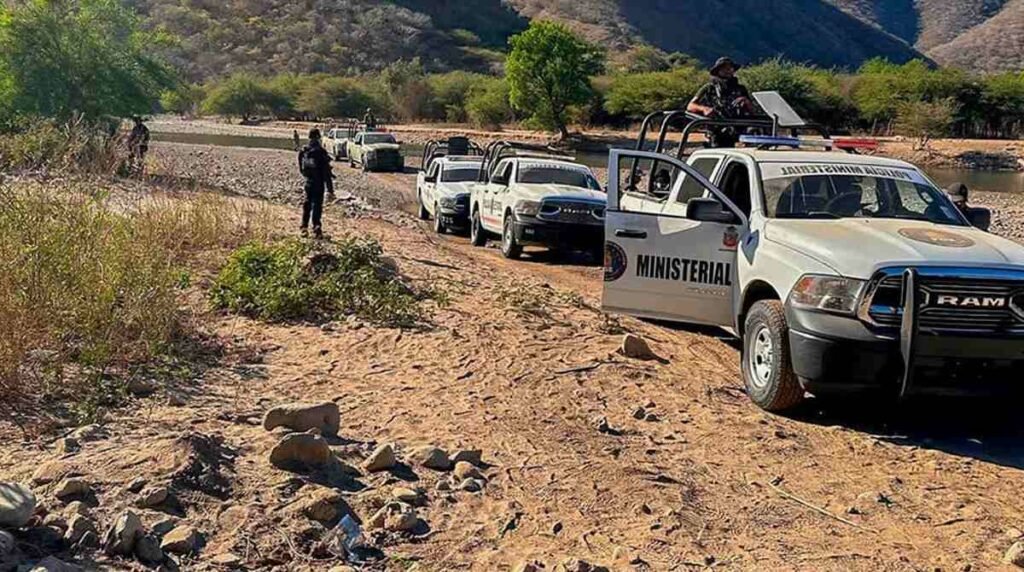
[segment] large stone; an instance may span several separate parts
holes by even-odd
[[[165,535],[162,540],[160,547],[166,552],[182,555],[187,555],[195,553],[198,549],[199,543],[199,535],[192,527],[186,526],[179,526]]]
[[[279,427],[285,427],[299,432],[303,432],[313,429],[319,429],[323,435],[336,436],[340,428],[340,414],[337,404],[332,402],[325,402],[318,404],[292,404],[275,407],[267,412],[263,420],[263,427],[269,431]]]
[[[1024,542],[1016,542],[1009,548],[1004,557],[1004,562],[1019,568],[1024,568]]]
[[[135,548],[135,554],[139,561],[145,564],[157,564],[163,561],[165,556],[158,540],[151,535],[144,535],[137,540]]]
[[[242,558],[235,554],[230,552],[226,552],[215,555],[210,560],[210,562],[215,565],[224,568],[232,569],[241,567],[243,563]]]
[[[543,572],[544,566],[543,564],[536,561],[525,561],[519,563],[513,568],[513,572]]]
[[[170,492],[168,488],[164,486],[153,486],[142,490],[136,503],[138,507],[147,508],[157,507],[167,502],[170,497]]]
[[[289,506],[289,510],[321,523],[333,521],[341,517],[347,506],[341,494],[337,491],[326,489],[318,489],[307,494]]]
[[[415,529],[421,521],[412,507],[406,504],[398,502],[390,502],[379,510],[366,522],[367,528],[371,530],[376,529],[383,529],[394,532],[406,532]]]
[[[134,512],[129,510],[121,514],[107,531],[103,542],[105,552],[111,555],[130,555],[134,552],[135,544],[144,533],[142,521]]]
[[[429,469],[444,471],[450,470],[453,464],[448,455],[445,451],[439,448],[431,446],[424,446],[418,448],[413,451],[409,458],[414,464],[422,466]]]
[[[70,473],[72,469],[67,465],[60,461],[50,461],[39,465],[33,473],[31,480],[32,484],[37,485],[44,485],[58,480]]]
[[[37,563],[34,567],[30,569],[30,572],[81,572],[82,568],[76,565],[69,564],[58,559],[52,556],[49,556]]]
[[[57,440],[54,444],[57,455],[67,455],[76,453],[80,450],[81,446],[80,442],[78,440],[71,437],[66,437]]]
[[[26,525],[35,511],[37,500],[31,489],[19,483],[9,482],[0,482],[0,527],[11,528],[19,528]]]
[[[273,448],[270,454],[270,463],[280,468],[290,468],[296,465],[303,465],[313,467],[325,466],[332,458],[332,453],[328,444],[322,437],[306,433],[294,433],[285,436],[278,445]]]
[[[453,473],[459,480],[472,479],[483,479],[484,477],[477,467],[467,462],[462,462],[456,463]]]
[[[54,496],[61,500],[86,497],[92,493],[92,487],[88,482],[80,478],[68,478],[61,482],[54,491]]]
[[[63,512],[63,514],[66,518],[70,519],[77,515],[88,517],[91,516],[91,512],[88,506],[84,503],[80,501],[73,501],[68,503]]]
[[[75,515],[67,522],[67,528],[64,537],[70,545],[77,544],[88,532],[98,533],[94,524],[87,516]]]
[[[416,506],[424,504],[425,498],[422,492],[412,489],[404,487],[398,487],[392,490],[392,496],[395,500]]]
[[[391,444],[385,444],[380,446],[375,450],[371,454],[363,463],[363,468],[368,472],[376,472],[388,470],[396,466],[397,460],[395,453],[394,448]]]
[[[460,462],[466,462],[478,466],[482,465],[482,451],[478,449],[463,449],[465,450],[460,450],[453,454],[450,459],[453,466],[454,465]]]
[[[623,338],[619,353],[629,358],[644,360],[649,360],[657,357],[644,339],[634,334],[626,334]]]

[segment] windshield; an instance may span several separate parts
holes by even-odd
[[[443,182],[469,182],[476,181],[479,173],[479,165],[471,168],[465,167],[444,169],[442,173],[441,180]]]
[[[364,144],[371,144],[396,143],[396,140],[393,135],[389,134],[365,134],[363,139]]]
[[[600,185],[594,176],[588,171],[582,169],[553,166],[527,165],[521,163],[517,178],[518,182],[524,184],[553,184],[577,187],[598,191],[602,190]]]
[[[965,222],[945,193],[937,189],[918,172],[910,169],[895,169],[855,165],[829,165],[821,164],[805,165],[771,164],[762,166],[762,175],[767,216],[774,218],[803,219],[885,218],[920,220],[941,224],[964,226]]]

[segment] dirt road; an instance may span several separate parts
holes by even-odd
[[[291,511],[296,502],[333,485],[272,468],[266,455],[280,436],[262,430],[258,419],[270,405],[292,401],[336,401],[342,410],[341,439],[331,448],[354,466],[378,443],[395,443],[401,453],[419,445],[482,449],[487,483],[482,493],[437,490],[445,474],[412,466],[408,472],[359,475],[342,494],[357,515],[366,520],[397,486],[422,486],[428,500],[419,511],[429,530],[380,539],[384,558],[369,569],[502,571],[529,559],[553,566],[570,557],[620,570],[999,570],[1003,555],[1024,529],[1021,495],[1024,426],[1015,404],[927,403],[895,408],[875,403],[811,403],[791,418],[768,415],[757,410],[742,393],[736,345],[719,331],[686,329],[601,314],[599,268],[544,259],[507,262],[495,248],[475,249],[463,238],[437,235],[411,217],[412,175],[367,175],[341,167],[337,185],[346,198],[328,209],[328,232],[377,236],[404,274],[447,291],[452,305],[435,309],[430,328],[408,331],[374,328],[351,320],[326,330],[312,325],[269,325],[238,317],[204,314],[215,333],[235,346],[222,365],[183,389],[185,405],[143,399],[107,424],[105,436],[70,456],[12,441],[1,444],[2,477],[27,480],[41,471],[84,474],[98,490],[101,521],[129,500],[125,486],[138,477],[175,483],[183,467],[225,485],[214,491],[180,488],[186,511],[178,517],[203,531],[207,544],[189,569],[214,569],[213,557],[231,552],[249,569],[324,570],[337,563],[314,549],[324,532]],[[199,188],[294,204],[292,155],[157,144],[154,151],[162,176],[190,180]],[[625,331],[648,339],[659,360],[633,361],[615,353]],[[295,209],[282,206],[275,211],[284,229],[294,224]],[[146,511],[147,526],[167,516]]]

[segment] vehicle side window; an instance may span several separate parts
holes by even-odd
[[[427,175],[428,178],[434,177],[438,175],[440,170],[439,164],[435,162],[429,167]]]
[[[362,143],[362,137],[361,135],[357,135],[354,142],[357,144],[357,145]]]
[[[739,208],[744,215],[749,216],[752,208],[751,195],[751,181],[749,169],[745,164],[737,161],[732,161],[726,166],[726,170],[722,178],[719,187],[725,195],[728,198]]]
[[[513,166],[513,162],[509,160],[505,160],[500,163],[495,171],[495,175],[499,176],[505,180],[510,182],[512,179]]]
[[[699,198],[704,196],[707,189],[694,178],[689,176],[684,175],[681,180],[677,182],[677,187],[674,202],[684,204],[695,198]],[[695,170],[706,178],[710,180],[712,174],[719,163],[721,159],[709,157],[696,159],[690,164]]]

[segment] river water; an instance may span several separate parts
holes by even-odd
[[[942,188],[956,182],[962,182],[973,190],[995,192],[1018,193],[1024,194],[1024,173],[1019,172],[937,168],[932,168],[924,170]],[[293,140],[276,137],[262,137],[231,135],[154,132],[152,137],[154,141],[159,141],[206,145],[293,150]],[[576,153],[578,161],[593,167],[607,167],[607,156],[603,153]],[[418,166],[422,149],[422,145],[407,145],[402,148],[409,166]]]

